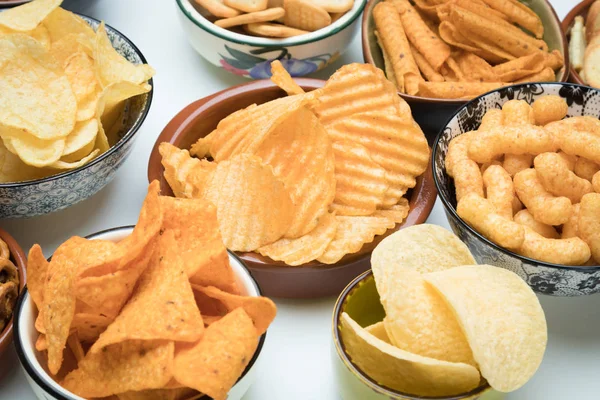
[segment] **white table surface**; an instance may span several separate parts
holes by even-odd
[[[105,21],[125,34],[137,45],[156,70],[154,99],[149,115],[139,132],[135,148],[112,182],[95,196],[64,211],[28,220],[1,220],[0,225],[14,236],[26,251],[33,243],[40,243],[46,255],[50,255],[57,246],[72,235],[84,236],[107,228],[135,223],[147,188],[147,160],[156,138],[168,121],[184,107],[193,101],[223,89],[247,81],[211,65],[199,56],[188,44],[176,17],[174,0],[65,0],[64,7]],[[275,299],[279,314],[269,329],[266,343],[261,356],[261,368],[257,380],[246,395],[245,400],[281,399],[294,400],[326,400],[339,398],[332,380],[329,351],[331,339],[331,315],[335,297],[315,300],[297,300]],[[557,298],[539,296],[549,325],[549,342],[543,363],[534,378],[521,389],[507,396],[508,400],[600,399],[600,295],[575,298]],[[27,400],[35,398],[26,381],[13,348],[0,359],[0,399],[14,399]],[[334,65],[315,75],[325,79],[343,64],[363,61],[358,36],[347,51]],[[428,221],[449,228],[441,205],[438,200]],[[564,17],[577,0],[551,0],[560,18]]]

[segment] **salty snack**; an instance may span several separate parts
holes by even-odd
[[[258,36],[274,38],[283,38],[303,35],[327,27],[336,21],[353,8],[354,0],[281,0],[277,1],[257,0],[194,0],[195,4],[199,8],[203,15],[210,14],[208,19],[220,28],[231,28],[240,27],[246,32],[254,36]]]
[[[106,151],[118,141],[127,99],[148,92],[152,89],[147,83],[155,71],[148,65],[133,65],[113,48],[103,22],[95,31],[80,17],[59,7],[62,1],[36,0],[0,13],[0,52],[4,56],[0,76],[0,182],[17,182],[41,178],[85,165]]]
[[[396,86],[400,92],[415,96],[448,99],[469,99],[491,90],[515,83],[557,80],[555,73],[564,65],[563,55],[557,50],[550,51],[542,39],[544,28],[540,18],[525,5],[515,1],[503,0],[442,0],[430,1],[386,0],[377,4],[373,10],[376,37],[383,54],[387,76]]]
[[[569,265],[591,265],[599,263],[596,236],[600,235],[600,229],[596,219],[596,197],[600,191],[600,161],[599,120],[588,116],[566,117],[568,108],[565,100],[558,96],[548,95],[538,99],[530,106],[524,101],[510,100],[503,105],[500,118],[496,109],[489,110],[483,118],[479,129],[467,132],[452,139],[449,144],[445,164],[448,175],[454,179],[456,189],[457,213],[464,221],[494,243],[525,256],[551,263]]]
[[[226,399],[227,393],[241,375],[255,352],[259,339],[276,315],[275,305],[268,298],[244,296],[238,286],[218,230],[215,207],[201,199],[179,199],[159,196],[159,186],[157,181],[150,184],[138,221],[131,234],[119,242],[73,237],[59,246],[48,263],[45,259],[38,244],[31,248],[28,261],[29,291],[39,313],[35,325],[40,334],[35,348],[42,352],[55,381],[72,393],[85,398],[114,396],[127,399],[144,391],[162,391],[166,394],[184,390],[194,396],[203,393],[215,399]],[[191,230],[189,223],[197,219],[203,222]],[[98,304],[113,304],[111,313]]]
[[[544,313],[534,292],[519,276],[508,270],[487,265],[477,265],[467,247],[458,237],[438,226],[423,224],[399,231],[384,239],[374,250],[371,261],[376,287],[386,315],[384,319],[369,326],[362,326],[347,313],[341,314],[339,324],[340,338],[350,359],[361,371],[380,385],[418,397],[448,397],[460,395],[485,385],[485,381],[497,391],[508,392],[516,390],[523,385],[534,375],[542,360],[547,342],[547,328]]]
[[[259,105],[252,105],[231,114],[219,122],[215,130],[192,145],[189,151],[164,142],[159,146],[165,178],[177,197],[206,199],[216,206],[221,235],[227,247],[233,251],[256,252],[292,266],[302,265],[314,260],[333,265],[347,254],[358,252],[362,247],[404,220],[410,208],[405,193],[416,185],[416,178],[424,172],[428,164],[429,150],[424,135],[412,118],[408,105],[398,97],[394,88],[381,71],[369,65],[355,64],[344,66],[332,76],[323,88],[307,93],[292,80],[279,61],[273,61],[273,81],[290,95]],[[347,99],[349,89],[361,94]]]
[[[19,278],[17,270],[15,266],[10,259],[10,252],[6,243],[0,238],[0,333],[2,333],[12,317],[13,311],[19,292]]]
[[[569,28],[567,32],[567,36],[569,40],[569,54],[572,68],[576,71],[583,82],[588,85],[593,87],[600,88],[600,68],[598,67],[600,60],[600,1],[597,0],[588,8],[586,19],[581,15],[576,16],[573,23]]]

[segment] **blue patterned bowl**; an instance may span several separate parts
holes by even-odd
[[[509,86],[480,96],[459,109],[438,135],[433,146],[432,165],[435,183],[451,228],[468,246],[478,263],[494,265],[508,269],[516,273],[528,283],[535,292],[548,295],[568,297],[600,293],[600,266],[582,267],[566,266],[544,262],[525,257],[504,249],[482,236],[462,220],[456,212],[456,200],[453,180],[446,174],[445,159],[450,140],[466,132],[477,129],[486,111],[494,108],[499,109],[506,101],[514,99],[525,100],[530,104],[538,98],[547,95],[558,95],[566,99],[569,106],[568,116],[591,116],[596,118],[600,117],[600,90],[594,89],[585,86],[563,83],[538,83]]]
[[[79,168],[41,179],[12,183],[6,183],[0,184],[0,218],[34,217],[63,209],[73,205],[95,194],[113,179],[117,170],[122,164],[130,153],[134,142],[134,137],[148,114],[151,105],[153,90],[148,93],[132,98],[127,102],[123,127],[118,134],[119,141],[107,151],[89,163]],[[107,25],[106,29],[108,36],[116,50],[131,62],[137,64],[146,63],[146,60],[140,51],[130,40],[117,30]],[[100,24],[98,20],[85,16],[79,15],[94,29]],[[148,84],[154,85],[151,79]]]

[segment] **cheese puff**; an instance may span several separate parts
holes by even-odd
[[[535,169],[527,169],[516,174],[514,178],[514,186],[518,197],[525,206],[532,214],[536,220],[549,225],[561,225],[569,219],[572,213],[572,202],[566,197],[556,197],[546,191],[543,185],[539,180]]]
[[[494,160],[489,163],[485,163],[481,165],[480,170],[482,175],[484,174],[487,169],[491,166],[495,165],[498,166],[502,166],[502,161],[498,160]]]
[[[578,226],[578,222],[580,210],[580,204],[574,204],[573,207],[573,212],[569,220],[565,222],[562,226],[561,238],[566,239],[573,237],[579,237]]]
[[[477,131],[470,131],[453,138],[448,145],[448,149],[445,160],[445,164],[447,173],[450,177],[454,177],[454,165],[459,161],[463,161],[469,159],[467,151],[471,139],[477,135]]]
[[[578,231],[580,236],[589,246],[591,250],[592,256],[597,263],[600,263],[600,193],[591,193],[586,195],[581,199],[578,223]]]
[[[479,168],[478,164],[471,160],[467,159],[468,160],[462,160],[455,164],[454,169],[454,180],[456,191],[456,196],[458,202],[459,200],[469,193],[473,193],[481,197],[484,196],[482,175]]]
[[[567,166],[570,171],[573,171],[575,167],[578,157],[573,155],[570,155],[561,150],[560,149],[557,153],[566,163]]]
[[[522,255],[534,259],[551,263],[565,265],[582,265],[588,261],[590,257],[590,248],[584,241],[577,237],[573,237],[568,239],[556,239],[546,238],[528,227],[524,227],[525,233],[525,238],[519,252]]]
[[[482,119],[481,123],[478,130],[480,131],[489,129],[498,126],[502,125],[502,110],[498,109],[489,109],[485,114]]]
[[[600,193],[600,171],[595,173],[592,179],[592,185],[595,192]]]
[[[600,171],[600,165],[585,158],[579,157],[576,162],[573,170],[577,176],[587,180],[592,181],[593,177],[596,172]]]
[[[503,167],[509,174],[512,178],[517,173],[523,170],[530,168],[532,165],[534,156],[530,154],[523,154],[519,155],[511,154],[506,154],[503,163]]]
[[[577,117],[573,117],[547,124],[544,129],[554,137],[554,142],[560,149],[569,154],[585,158],[596,163],[600,163],[600,136],[594,123],[590,123],[589,118]]]
[[[556,239],[560,237],[558,233],[554,227],[550,225],[544,224],[538,221],[526,210],[522,210],[515,214],[513,220],[520,224],[528,227],[537,233],[544,237]]]
[[[534,112],[531,106],[526,102],[522,100],[508,100],[502,107],[502,121],[503,125],[512,125],[533,124],[535,121]]]
[[[489,129],[473,137],[469,144],[468,151],[468,157],[479,163],[483,163],[490,162],[498,156],[506,153],[519,155],[528,153],[536,155],[545,152],[552,152],[557,150],[553,135],[541,127],[533,125],[513,125],[511,126],[501,126]]]
[[[521,210],[523,209],[523,205],[521,201],[519,200],[518,196],[515,195],[513,198],[512,205],[513,215],[517,213]],[[513,185],[514,187],[514,182]]]
[[[501,166],[493,165],[487,169],[483,175],[483,183],[486,190],[486,198],[491,203],[498,214],[510,220],[513,220],[513,199],[515,196],[514,186],[510,176]]]
[[[535,122],[538,125],[545,125],[551,122],[562,120],[568,114],[568,106],[566,102],[562,97],[554,95],[546,95],[535,100],[532,106]]]
[[[472,193],[463,197],[458,203],[457,210],[458,215],[468,224],[484,236],[493,242],[512,251],[521,248],[524,238],[524,227],[497,214],[492,204],[487,200]]]
[[[539,180],[547,191],[555,196],[563,196],[568,198],[574,204],[579,203],[583,195],[592,192],[592,185],[588,180],[580,178],[568,168],[567,162],[557,153],[543,153],[535,157],[534,164],[536,173]]]

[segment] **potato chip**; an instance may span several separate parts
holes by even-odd
[[[90,43],[90,50],[95,39],[95,31],[80,17],[71,12],[57,6],[43,21],[43,24],[48,30],[53,46],[59,41],[70,35],[79,36],[83,38]]]
[[[119,83],[126,82],[138,85],[147,81],[153,76],[155,72],[153,68],[146,64],[134,65],[127,60],[115,50],[107,35],[104,23],[101,23],[96,32],[96,44],[93,57],[95,61],[96,75],[103,88]]]
[[[291,112],[272,129],[255,153],[266,164],[271,166],[276,177],[283,182],[290,195],[295,207],[293,218],[285,234],[285,238],[298,238],[313,230],[317,225],[320,219],[327,213],[329,205],[336,194],[336,178],[334,174],[334,154],[331,143],[326,131],[312,111],[305,107],[301,107]]]
[[[391,344],[391,342],[389,338],[385,329],[385,326],[383,321],[381,321],[377,323],[364,328],[366,332],[367,332],[375,337],[380,340],[381,340],[386,343]]]
[[[160,237],[149,264],[139,279],[135,291],[115,320],[92,346],[90,352],[97,353],[107,346],[130,340],[170,340],[180,342],[193,342],[199,340],[204,330],[204,325],[199,311],[196,305],[183,263],[183,259],[176,244],[175,232],[167,228]]]
[[[369,215],[382,205],[385,194],[389,187],[386,177],[386,170],[372,160],[369,152],[365,147],[358,143],[346,140],[335,140],[332,144],[335,162],[335,195],[334,204],[339,204],[365,210],[365,215]]]
[[[44,287],[46,281],[49,264],[42,252],[41,247],[36,243],[30,250],[28,254],[27,265],[27,283],[28,291],[38,310],[42,308],[43,301]]]
[[[206,182],[210,175],[216,168],[216,163],[212,163],[205,160],[201,160],[191,157],[188,151],[179,149],[171,144],[165,142],[160,144],[159,149],[162,158],[161,162],[165,170],[164,176],[176,197],[191,198],[197,198],[201,197]]]
[[[277,261],[284,261],[287,265],[294,266],[301,265],[316,259],[322,255],[335,236],[337,230],[338,222],[334,214],[328,213],[319,218],[319,224],[310,232],[298,238],[294,239],[282,238],[272,243],[265,246],[259,247],[256,251],[262,255]]]
[[[453,363],[420,356],[397,348],[379,339],[359,326],[347,313],[343,313],[340,320],[340,329],[341,339],[352,362],[362,371],[379,384],[394,390],[421,396],[450,396],[468,392],[478,386],[480,379],[477,369],[471,365],[460,363]]]
[[[258,345],[258,336],[251,319],[243,308],[237,308],[207,328],[201,340],[192,345],[181,346],[175,354],[174,367],[174,376],[177,381],[209,396],[216,400],[226,400],[228,392],[243,372],[250,361]]]
[[[43,140],[39,139],[25,131],[20,129],[10,128],[0,126],[0,134],[7,148],[13,152],[26,164],[36,167],[46,167],[59,160],[64,150],[65,144],[65,139],[61,138],[54,140]]]
[[[5,183],[25,181],[40,178],[46,175],[46,170],[37,168],[26,164],[16,155],[9,151],[2,140],[0,140],[0,182]]]
[[[127,392],[118,394],[117,397],[121,400],[193,400],[198,399],[204,395],[197,392],[197,391],[187,388],[167,388],[163,389],[152,389],[135,392],[136,391]]]
[[[282,89],[289,95],[305,94],[304,90],[295,82],[287,71],[283,66],[279,60],[274,60],[271,64],[271,74],[272,72],[271,81]]]
[[[95,118],[90,120],[78,122],[75,126],[74,130],[66,137],[65,146],[62,155],[63,160],[67,156],[75,154],[77,155],[81,154],[79,150],[86,150],[92,145],[90,149],[84,156],[90,153],[93,148],[93,144],[95,143],[95,139],[98,132],[98,122]],[[72,159],[68,161],[76,161]],[[79,157],[80,160],[83,157]]]
[[[68,79],[78,104],[84,100],[88,96],[92,95],[95,91],[97,83],[94,68],[94,60],[84,52],[80,51],[73,54],[64,62],[64,72]]]
[[[210,297],[218,300],[224,304],[230,312],[238,308],[242,308],[252,320],[259,336],[264,334],[276,315],[276,307],[272,300],[265,297],[241,296],[225,292],[215,287],[204,287],[193,285],[194,290],[199,291]]]
[[[46,27],[42,23],[33,30],[28,32],[23,32],[30,36],[39,42],[45,49],[49,50],[51,46],[51,41],[49,33]]]
[[[443,271],[433,272],[423,276],[428,283],[438,291],[452,309],[466,336],[481,373],[493,388],[502,392],[509,392],[519,388],[531,378],[541,363],[547,343],[547,329],[544,313],[536,296],[526,283],[516,274],[502,268],[484,265],[477,266],[462,266]]]
[[[104,397],[128,391],[161,388],[170,380],[173,374],[174,343],[162,341],[128,341],[108,347],[105,351],[97,353],[88,352],[85,358],[79,363],[78,368],[67,375],[61,384],[65,389],[79,396],[87,398],[94,397]]]
[[[282,182],[276,178],[271,167],[264,164],[259,157],[242,154],[220,163],[206,185],[205,198],[215,204],[221,233],[226,247],[234,251],[252,251],[259,247],[273,242],[278,239],[288,230],[294,214],[295,208],[289,193]]]
[[[397,224],[404,222],[410,210],[410,206],[408,200],[404,198],[401,198],[398,204],[392,206],[386,209],[380,210],[376,210],[371,216],[378,217],[382,217],[390,219]]]
[[[76,117],[76,122],[86,121],[94,117],[99,100],[103,92],[96,90],[96,91],[82,100],[78,105]]]
[[[83,52],[92,58],[93,54],[93,48],[94,40],[90,41],[88,37],[82,34],[69,33],[58,40],[53,40],[51,44],[50,53],[54,58],[60,67],[64,67],[67,60],[74,54],[79,52]],[[94,39],[93,35],[91,39]]]
[[[341,216],[368,216],[373,214],[372,210],[364,209],[337,203],[332,203],[330,206],[330,210],[331,212]]]
[[[76,333],[79,339],[83,342],[94,343],[103,331],[113,322],[113,318],[100,314],[85,312],[76,312],[73,318],[71,326],[71,334]]]
[[[16,31],[30,31],[36,28],[51,12],[59,7],[63,0],[37,0],[5,11],[0,14],[0,25]]]
[[[362,248],[363,244],[372,242],[375,236],[385,233],[389,229],[394,227],[395,223],[391,220],[387,218],[366,216],[336,216],[338,223],[338,228],[335,236],[322,255],[317,260],[326,264],[333,264],[340,260],[344,255],[357,252]]]

